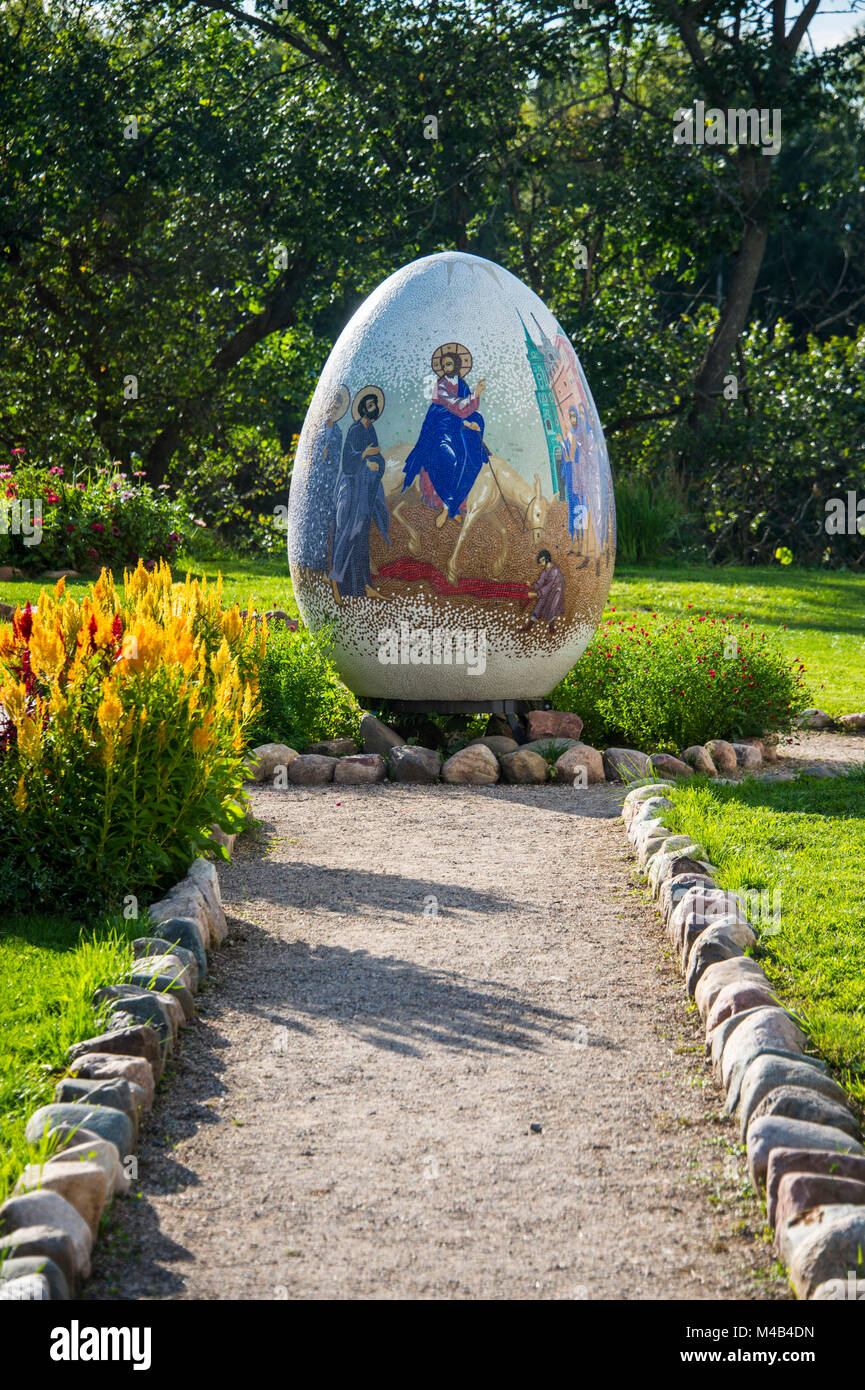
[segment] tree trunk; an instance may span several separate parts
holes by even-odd
[[[744,229],[717,327],[695,377],[691,424],[698,429],[712,415],[721,397],[730,361],[746,324],[767,244],[769,230],[765,194],[770,179],[772,158],[744,150],[740,154],[739,182],[743,197]]]

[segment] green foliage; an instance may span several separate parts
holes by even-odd
[[[860,769],[845,777],[827,779],[799,778],[790,784],[746,780],[738,785],[720,786],[710,782],[680,786],[668,794],[675,808],[665,816],[672,830],[697,838],[718,870],[719,887],[768,893],[773,916],[769,933],[761,931],[768,924],[760,918],[756,921],[758,958],[786,1003],[802,1017],[816,1049],[831,1063],[860,1105],[865,1105],[865,976],[861,967],[865,949],[865,772]],[[776,904],[780,920],[773,919]]]
[[[94,1010],[91,996],[101,986],[120,981],[132,963],[131,941],[140,929],[137,922],[114,918],[97,927],[83,929],[79,920],[14,913],[0,920],[0,1201],[4,1200],[22,1167],[43,1157],[44,1144],[34,1149],[23,1140],[26,1121],[35,1108],[50,1102],[56,1082],[65,1069],[65,1053],[71,1045],[99,1031],[107,1018],[106,1009]]]
[[[5,494],[5,504],[0,497],[0,508],[5,508],[8,530],[0,526],[0,562],[31,570],[68,568],[98,572],[103,566],[121,569],[144,561],[172,560],[189,530],[188,514],[182,504],[169,498],[167,487],[153,489],[139,476],[132,479],[117,464],[91,469],[73,470],[17,461],[0,468],[0,494]],[[16,504],[26,503],[25,517],[41,514],[41,537],[30,545],[12,511]]]
[[[773,640],[747,623],[731,617],[718,618],[698,613],[661,623],[640,614],[609,617],[598,630],[579,662],[553,692],[554,707],[578,713],[583,719],[585,740],[598,746],[621,745],[649,751],[679,751],[712,738],[736,739],[789,729],[796,714],[809,703],[801,662],[790,663]]]
[[[280,444],[257,429],[239,427],[230,431],[224,445],[204,448],[196,454],[191,466],[176,473],[176,481],[183,503],[198,526],[205,522],[207,541],[193,533],[192,544],[196,554],[202,554],[211,538],[229,548],[234,555],[284,555],[286,543],[285,516],[289,485],[297,436],[293,437],[289,456],[284,452]]]
[[[678,549],[678,543],[688,522],[685,512],[681,489],[668,479],[660,478],[654,484],[645,478],[636,476],[624,476],[615,482],[615,494],[617,537],[617,558],[626,563],[654,563]]]
[[[357,700],[342,683],[331,661],[332,643],[327,629],[317,633],[300,626],[296,631],[281,627],[268,634],[267,649],[259,673],[259,691],[261,710],[250,738],[250,743],[281,742],[300,750],[314,742],[330,738],[357,736],[362,712]]]

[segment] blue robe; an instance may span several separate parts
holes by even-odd
[[[385,469],[384,457],[380,454],[362,458],[363,449],[379,443],[373,425],[366,429],[361,421],[357,421],[349,429],[343,450],[342,471],[337,489],[331,563],[329,578],[335,580],[341,595],[362,596],[371,581],[369,544],[370,526],[374,522],[384,538],[388,541],[389,517],[381,480]],[[368,467],[369,462],[375,464],[375,471]]]
[[[306,513],[300,536],[301,543],[297,563],[314,571],[327,572],[328,544],[335,511],[335,493],[342,451],[342,433],[337,423],[330,427],[325,423],[316,432],[311,445],[309,466],[306,478]]]
[[[588,510],[587,498],[581,486],[580,468],[579,468],[582,449],[579,430],[570,433],[561,440],[562,458],[561,472],[568,506],[568,523],[571,540],[582,538],[585,514],[582,509]]]
[[[436,491],[452,518],[456,517],[476,480],[488,453],[483,441],[484,418],[475,410],[465,415],[458,415],[434,398],[429,406],[416,444],[407,457],[404,470],[403,492],[411,485],[422,469],[426,471]],[[464,380],[458,376],[453,399],[464,399],[471,394]],[[444,395],[448,388],[440,382],[435,395]],[[479,425],[479,430],[465,428],[466,421]]]

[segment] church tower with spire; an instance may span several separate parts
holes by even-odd
[[[557,406],[552,387],[551,378],[557,362],[557,356],[554,346],[534,319],[541,335],[541,346],[535,343],[520,315],[526,341],[527,358],[535,381],[535,393],[546,437],[554,496],[560,489],[556,452],[560,447]]]

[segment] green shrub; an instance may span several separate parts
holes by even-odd
[[[688,519],[681,492],[669,478],[653,481],[637,476],[622,476],[615,481],[615,495],[617,534],[617,558],[624,563],[654,563],[675,549]]]
[[[554,707],[579,714],[584,722],[584,736],[590,744],[631,746],[649,751],[677,751],[712,738],[734,739],[790,730],[795,714],[809,703],[802,662],[790,663],[772,640],[745,621],[696,614],[662,623],[638,614],[607,617],[576,666],[553,692]]]
[[[343,684],[331,661],[332,639],[328,629],[315,633],[301,626],[296,630],[281,628],[268,632],[267,648],[259,673],[259,695],[261,708],[251,740],[254,744],[273,741],[301,749],[313,742],[329,738],[357,736],[362,712],[355,698]]]
[[[0,563],[38,570],[66,568],[89,571],[104,567],[121,570],[126,566],[134,567],[140,558],[146,561],[171,560],[191,530],[187,513],[181,503],[171,500],[164,488],[151,489],[139,473],[131,480],[118,464],[79,471],[24,462],[17,450],[14,460],[0,468]],[[41,537],[29,545],[13,510],[16,503],[26,503],[25,526],[37,504],[41,511]]]

